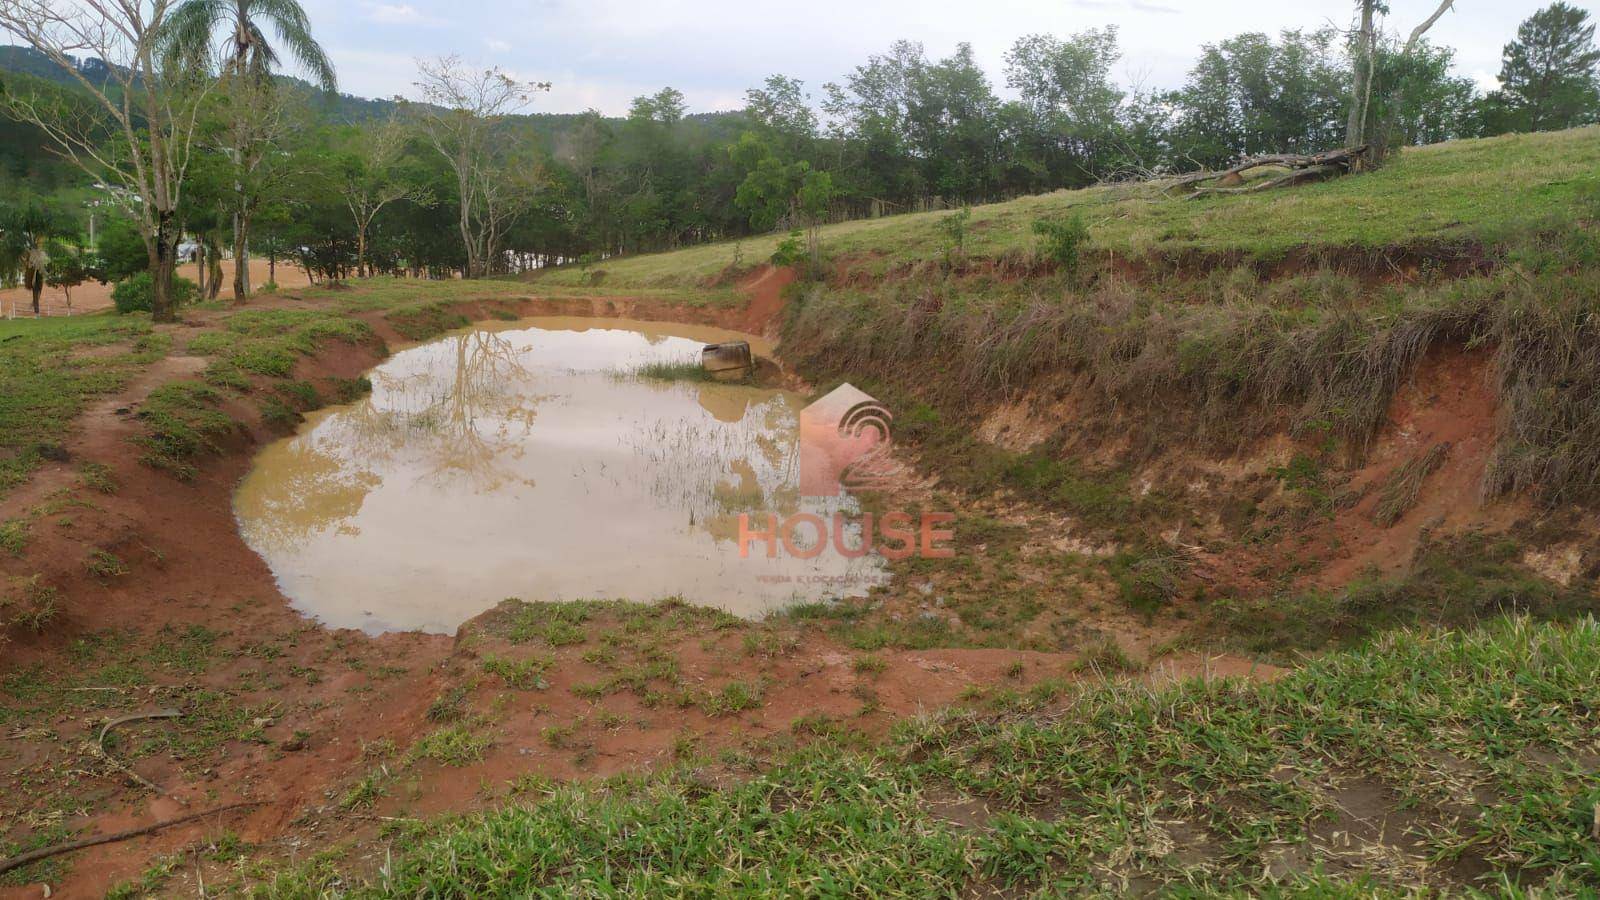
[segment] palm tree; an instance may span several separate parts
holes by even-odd
[[[273,73],[281,65],[280,47],[321,90],[332,93],[337,87],[334,69],[325,51],[311,34],[309,19],[297,0],[183,0],[168,20],[164,37],[170,60],[191,66],[206,65],[218,33],[222,34],[222,78],[234,99],[230,154],[236,170],[235,190],[237,197],[234,213],[235,300],[242,303],[249,295],[248,234],[251,215],[260,199],[250,185],[282,125],[276,109]],[[268,27],[279,37],[276,46],[266,37]]]
[[[223,58],[224,77],[248,78],[258,82],[267,82],[281,62],[278,51],[267,39],[262,26],[269,25],[277,32],[281,45],[322,90],[331,92],[337,89],[334,67],[319,43],[312,37],[308,18],[300,4],[294,0],[185,0],[171,15],[167,24],[169,47],[190,62],[204,58],[211,47],[214,35],[224,28],[228,30]]]
[[[46,250],[47,242],[72,234],[70,225],[44,207],[31,203],[27,205],[0,210],[0,275],[8,279],[17,279],[31,292],[32,310],[36,317],[41,313],[41,295],[46,282],[46,275],[50,257]]]

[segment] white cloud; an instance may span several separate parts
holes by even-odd
[[[423,25],[432,24],[437,21],[432,17],[424,14],[410,4],[396,4],[367,2],[363,4],[367,12],[367,18],[374,23],[394,25]]]
[[[485,39],[485,46],[491,51],[495,53],[505,53],[511,51],[511,44],[503,40],[493,38]]]

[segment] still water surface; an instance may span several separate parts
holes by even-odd
[[[509,596],[530,600],[614,598],[646,601],[674,595],[750,617],[802,600],[861,594],[884,576],[879,557],[850,560],[830,550],[811,560],[766,557],[763,543],[742,559],[737,548],[738,515],[855,512],[852,500],[799,497],[797,445],[799,398],[791,393],[745,386],[644,379],[632,373],[647,362],[697,360],[703,343],[748,338],[758,354],[771,351],[755,339],[719,329],[639,321],[548,317],[465,330],[396,354],[371,373],[372,394],[358,402],[313,413],[294,435],[265,448],[235,495],[235,510],[244,540],[266,560],[294,607],[332,627],[448,632]]]

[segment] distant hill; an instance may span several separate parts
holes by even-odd
[[[328,123],[355,124],[389,117],[397,112],[399,104],[392,98],[369,98],[322,92],[304,80],[287,76],[278,76],[278,81],[284,85],[313,97],[313,106]],[[30,47],[0,44],[0,74],[13,73],[31,76],[71,87],[79,84],[73,76],[42,53]],[[584,115],[568,113],[531,113],[511,118],[549,145],[583,119]],[[736,136],[736,123],[742,121],[741,113],[699,113],[686,117],[712,131],[725,130]],[[79,71],[96,84],[108,77],[109,67],[99,59],[85,58],[78,65]],[[8,126],[0,135],[26,141],[27,137],[14,131],[15,124],[0,119],[0,125]],[[12,154],[0,150],[0,166]],[[619,117],[605,117],[612,124],[623,122]]]

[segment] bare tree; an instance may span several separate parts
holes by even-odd
[[[468,278],[487,275],[502,236],[524,209],[538,183],[537,173],[511,160],[497,127],[506,117],[527,108],[536,92],[549,90],[549,83],[520,83],[497,67],[478,71],[469,70],[457,56],[419,61],[419,89],[423,103],[412,106],[426,138],[445,159],[456,178],[459,198],[459,227],[466,254]]]
[[[1386,153],[1391,121],[1372,122],[1372,92],[1379,36],[1375,20],[1376,13],[1387,11],[1380,0],[1358,0],[1360,21],[1353,43],[1353,78],[1346,134],[1346,148],[1368,146],[1370,150],[1360,165],[1380,166]],[[1454,0],[1442,0],[1432,13],[1411,31],[1400,51],[1401,59],[1407,59],[1412,55],[1423,37],[1442,16],[1453,7]],[[1392,118],[1403,105],[1404,97],[1394,96],[1387,105],[1386,119]]]
[[[371,274],[368,259],[369,234],[372,222],[383,208],[394,202],[408,201],[427,206],[433,203],[432,193],[425,187],[411,183],[396,173],[395,166],[403,155],[406,131],[398,121],[389,121],[362,130],[354,140],[354,151],[345,168],[341,187],[355,226],[357,241],[357,274],[363,277]]]
[[[32,84],[0,92],[0,105],[14,117],[40,128],[60,154],[97,180],[117,183],[138,200],[135,207],[154,282],[152,316],[159,322],[177,318],[171,294],[178,235],[177,211],[195,142],[200,107],[212,82],[206,69],[198,66],[163,67],[159,50],[160,34],[172,4],[165,0],[0,0],[0,31],[9,32],[59,65],[87,93],[75,95]],[[91,78],[80,65],[79,56],[103,61]]]

